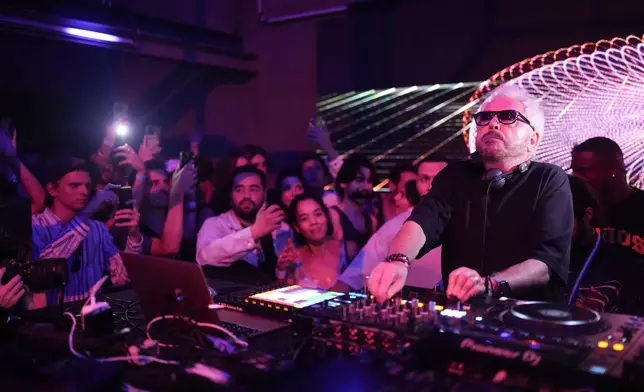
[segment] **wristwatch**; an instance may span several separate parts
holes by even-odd
[[[505,280],[501,279],[495,274],[489,276],[489,287],[490,295],[494,297],[511,297],[511,289],[509,283]]]
[[[387,262],[395,262],[393,261],[399,262],[403,262],[408,268],[411,267],[411,263],[409,259],[405,254],[401,253],[393,253],[395,254],[391,254],[384,260]]]

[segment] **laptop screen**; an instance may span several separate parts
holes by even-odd
[[[253,295],[248,298],[255,299],[282,305],[290,306],[296,308],[304,308],[329,300],[345,295],[342,293],[314,289],[306,288],[296,285],[290,286]]]

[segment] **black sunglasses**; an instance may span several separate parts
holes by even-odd
[[[518,120],[522,121],[528,125],[534,130],[534,128],[528,119],[524,115],[519,112],[515,110],[504,110],[502,111],[482,111],[475,114],[474,117],[475,123],[479,126],[484,126],[489,124],[492,119],[496,116],[498,120],[501,124],[508,125],[514,124]]]

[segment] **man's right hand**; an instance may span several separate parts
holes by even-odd
[[[143,142],[139,145],[138,155],[139,159],[145,164],[145,163],[154,159],[160,154],[161,150],[159,143],[157,138],[151,138],[147,136],[149,135],[144,135]]]
[[[25,292],[24,284],[22,283],[20,275],[16,275],[5,285],[0,284],[0,308],[10,309],[21,299]],[[5,268],[0,268],[0,281],[6,270]]]
[[[180,200],[182,203],[184,195],[185,195],[195,189],[197,178],[197,169],[192,160],[184,166],[179,168],[173,173],[171,190],[170,191],[170,205],[176,205]]]
[[[402,290],[408,275],[408,267],[405,263],[397,261],[390,262],[381,262],[372,270],[368,284],[368,288],[371,294],[374,295],[379,302],[383,302],[392,297],[397,293]]]
[[[271,233],[279,228],[281,223],[285,218],[284,212],[276,205],[272,205],[267,208],[265,203],[258,212],[254,224],[250,227],[253,238],[257,240]]]

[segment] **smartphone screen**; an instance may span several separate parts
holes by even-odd
[[[119,199],[118,210],[128,209],[132,209],[131,202],[133,198],[132,188],[129,186],[123,186],[118,189],[117,194]]]
[[[187,164],[192,160],[194,159],[194,154],[191,152],[186,152],[182,151],[181,153],[180,151],[180,167],[184,167]]]

